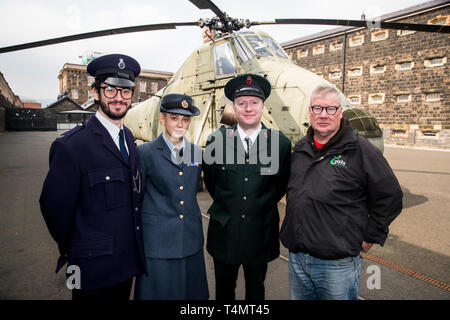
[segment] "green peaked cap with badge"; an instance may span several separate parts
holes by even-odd
[[[244,96],[255,96],[260,98],[266,100],[270,94],[271,90],[271,85],[269,81],[265,78],[255,74],[244,74],[236,77],[227,82],[225,86],[225,94],[228,99],[232,101],[237,97]]]

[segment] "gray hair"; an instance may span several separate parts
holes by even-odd
[[[310,106],[312,103],[313,99],[317,98],[318,97],[324,97],[335,94],[339,99],[340,104],[342,105],[342,101],[341,94],[337,88],[327,85],[319,85],[312,91],[310,99]]]

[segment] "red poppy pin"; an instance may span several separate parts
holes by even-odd
[[[247,85],[251,86],[252,84],[252,77],[251,76],[247,76],[247,77],[246,81]]]

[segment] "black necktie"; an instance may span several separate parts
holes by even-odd
[[[183,152],[183,148],[178,148],[176,147],[173,149],[175,153],[175,158],[176,164],[180,164],[182,162]]]
[[[246,151],[246,156],[247,158],[249,154],[249,150],[251,145],[250,139],[248,136],[244,138],[244,139],[246,143],[247,148]]]
[[[123,158],[127,164],[128,166],[129,164],[129,156],[126,149],[125,145],[124,136],[124,132],[122,128],[119,133],[119,143],[120,151],[122,155]]]

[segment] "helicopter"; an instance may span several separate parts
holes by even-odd
[[[153,96],[130,109],[123,122],[133,132],[135,139],[150,141],[156,138],[163,131],[159,123],[159,113],[161,97],[170,93],[182,93],[190,95],[201,112],[200,117],[193,117],[189,131],[189,139],[198,145],[204,146],[208,135],[222,125],[232,126],[236,121],[232,104],[224,95],[224,86],[231,79],[240,74],[251,73],[260,75],[268,79],[272,86],[271,94],[264,103],[262,122],[269,128],[273,128],[281,131],[294,143],[304,136],[309,126],[309,96],[316,86],[322,84],[333,85],[321,77],[295,64],[276,41],[266,33],[257,30],[230,33],[201,45],[191,54],[165,87]],[[353,108],[341,92],[341,102],[344,114],[355,128],[381,150],[383,149],[383,141],[382,132],[376,119],[366,111]]]
[[[266,33],[249,27],[267,24],[318,24],[390,29],[404,29],[428,32],[450,33],[450,27],[446,26],[363,20],[301,19],[276,19],[272,21],[253,21],[233,18],[221,10],[211,0],[188,0],[200,9],[212,10],[216,17],[189,22],[164,23],[96,31],[0,48],[0,53],[20,50],[65,42],[125,33],[170,29],[189,26],[203,27],[205,43],[191,53],[184,63],[167,85],[157,93],[145,101],[131,108],[124,120],[125,125],[129,127],[137,140],[148,141],[153,140],[163,131],[159,123],[159,108],[162,96],[169,93],[182,93],[190,95],[201,112],[200,116],[192,120],[188,139],[204,147],[207,136],[221,125],[231,126],[236,120],[233,112],[232,103],[225,98],[223,90],[226,83],[232,78],[240,74],[253,73],[266,77],[272,85],[272,93],[266,101],[262,120],[267,127],[281,130],[294,143],[304,136],[309,125],[308,111],[310,94],[316,85],[321,84],[333,85],[321,77],[294,64],[277,42]],[[342,106],[344,111],[344,117],[348,118],[353,127],[383,151],[383,141],[382,132],[376,119],[365,110],[352,108],[345,96],[341,93]]]

